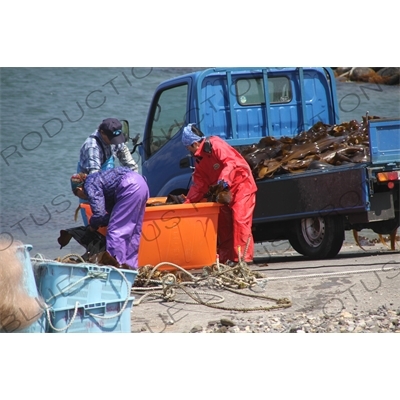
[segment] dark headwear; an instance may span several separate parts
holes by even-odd
[[[120,144],[125,142],[125,137],[122,133],[122,125],[120,121],[118,119],[114,118],[108,118],[103,120],[98,129],[104,131],[111,143],[111,144],[116,145]]]

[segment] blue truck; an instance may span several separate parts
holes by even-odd
[[[241,149],[259,142],[262,138],[271,137],[277,138],[294,137],[320,122],[331,125],[340,124],[334,74],[330,68],[315,67],[269,68],[211,68],[173,78],[160,84],[153,95],[141,143],[136,142],[141,160],[141,173],[146,177],[151,197],[186,194],[190,186],[194,162],[181,142],[182,128],[189,123],[194,123],[207,136],[218,135],[235,148]],[[258,188],[253,219],[253,235],[256,243],[287,240],[298,253],[313,259],[333,258],[338,254],[342,246],[346,230],[370,229],[379,234],[390,234],[396,231],[399,225],[400,139],[400,119],[372,119],[368,121],[370,157],[367,162],[344,164],[330,169],[308,170],[298,174],[286,174],[256,181]]]

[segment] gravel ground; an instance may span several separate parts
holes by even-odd
[[[215,321],[210,321],[207,327],[195,326],[190,333],[204,332],[205,333],[359,333],[363,332],[368,333],[400,333],[400,308],[394,309],[388,309],[384,304],[376,309],[368,312],[354,313],[343,311],[337,316],[316,315],[303,313],[295,316],[290,316],[283,314],[277,316],[271,317],[264,316],[256,318],[246,318],[222,319]]]

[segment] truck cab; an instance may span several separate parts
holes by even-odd
[[[191,162],[187,151],[181,144],[182,128],[189,123],[194,123],[206,136],[217,135],[224,139],[232,146],[238,147],[257,143],[262,137],[269,136],[279,137],[284,136],[292,137],[309,128],[319,121],[329,124],[339,123],[334,74],[329,68],[212,68],[171,79],[162,83],[156,90],[152,100],[147,119],[142,144],[139,148],[142,164],[142,172],[148,182],[151,196],[162,196],[187,192],[190,184],[191,172]]]

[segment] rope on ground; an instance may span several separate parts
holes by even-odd
[[[222,310],[231,311],[247,312],[254,311],[270,311],[275,309],[286,308],[290,307],[291,303],[289,299],[285,298],[286,299],[276,299],[260,296],[256,296],[265,300],[272,300],[276,302],[276,305],[272,306],[261,307],[253,307],[249,308],[243,307],[238,308],[218,306],[214,304],[211,304],[202,300],[197,296],[195,296],[184,288],[180,288],[183,289],[189,297],[196,301],[196,303],[209,307],[218,309]],[[241,294],[243,293],[235,292]]]
[[[247,289],[256,285],[265,286],[265,282],[266,278],[261,274],[250,269],[245,262],[240,261],[233,267],[218,262],[214,265],[204,267],[202,273],[198,278],[179,266],[172,263],[161,263],[152,268],[150,265],[140,268],[138,276],[132,289],[132,293],[138,293],[147,289],[151,290],[134,303],[136,306],[140,304],[149,297],[161,298],[165,301],[183,302],[187,304],[198,304],[213,308],[230,311],[239,311],[243,312],[254,311],[267,311],[282,308],[287,308],[291,306],[291,301],[287,298],[278,299],[262,295],[256,294],[243,293],[240,289]],[[195,290],[188,290],[187,286],[194,288],[201,286],[207,286],[219,290],[227,290],[240,295],[275,302],[275,305],[246,308],[225,307],[217,305],[225,300],[224,297],[219,294]],[[176,298],[177,292],[182,292],[195,301],[193,302],[183,301]],[[163,271],[158,269],[166,265],[174,267],[179,271]],[[208,296],[213,300],[206,301],[201,297]],[[157,286],[148,286],[150,283]],[[140,289],[140,285],[145,286]],[[159,288],[158,292],[154,288]],[[189,278],[189,281],[183,280]]]

